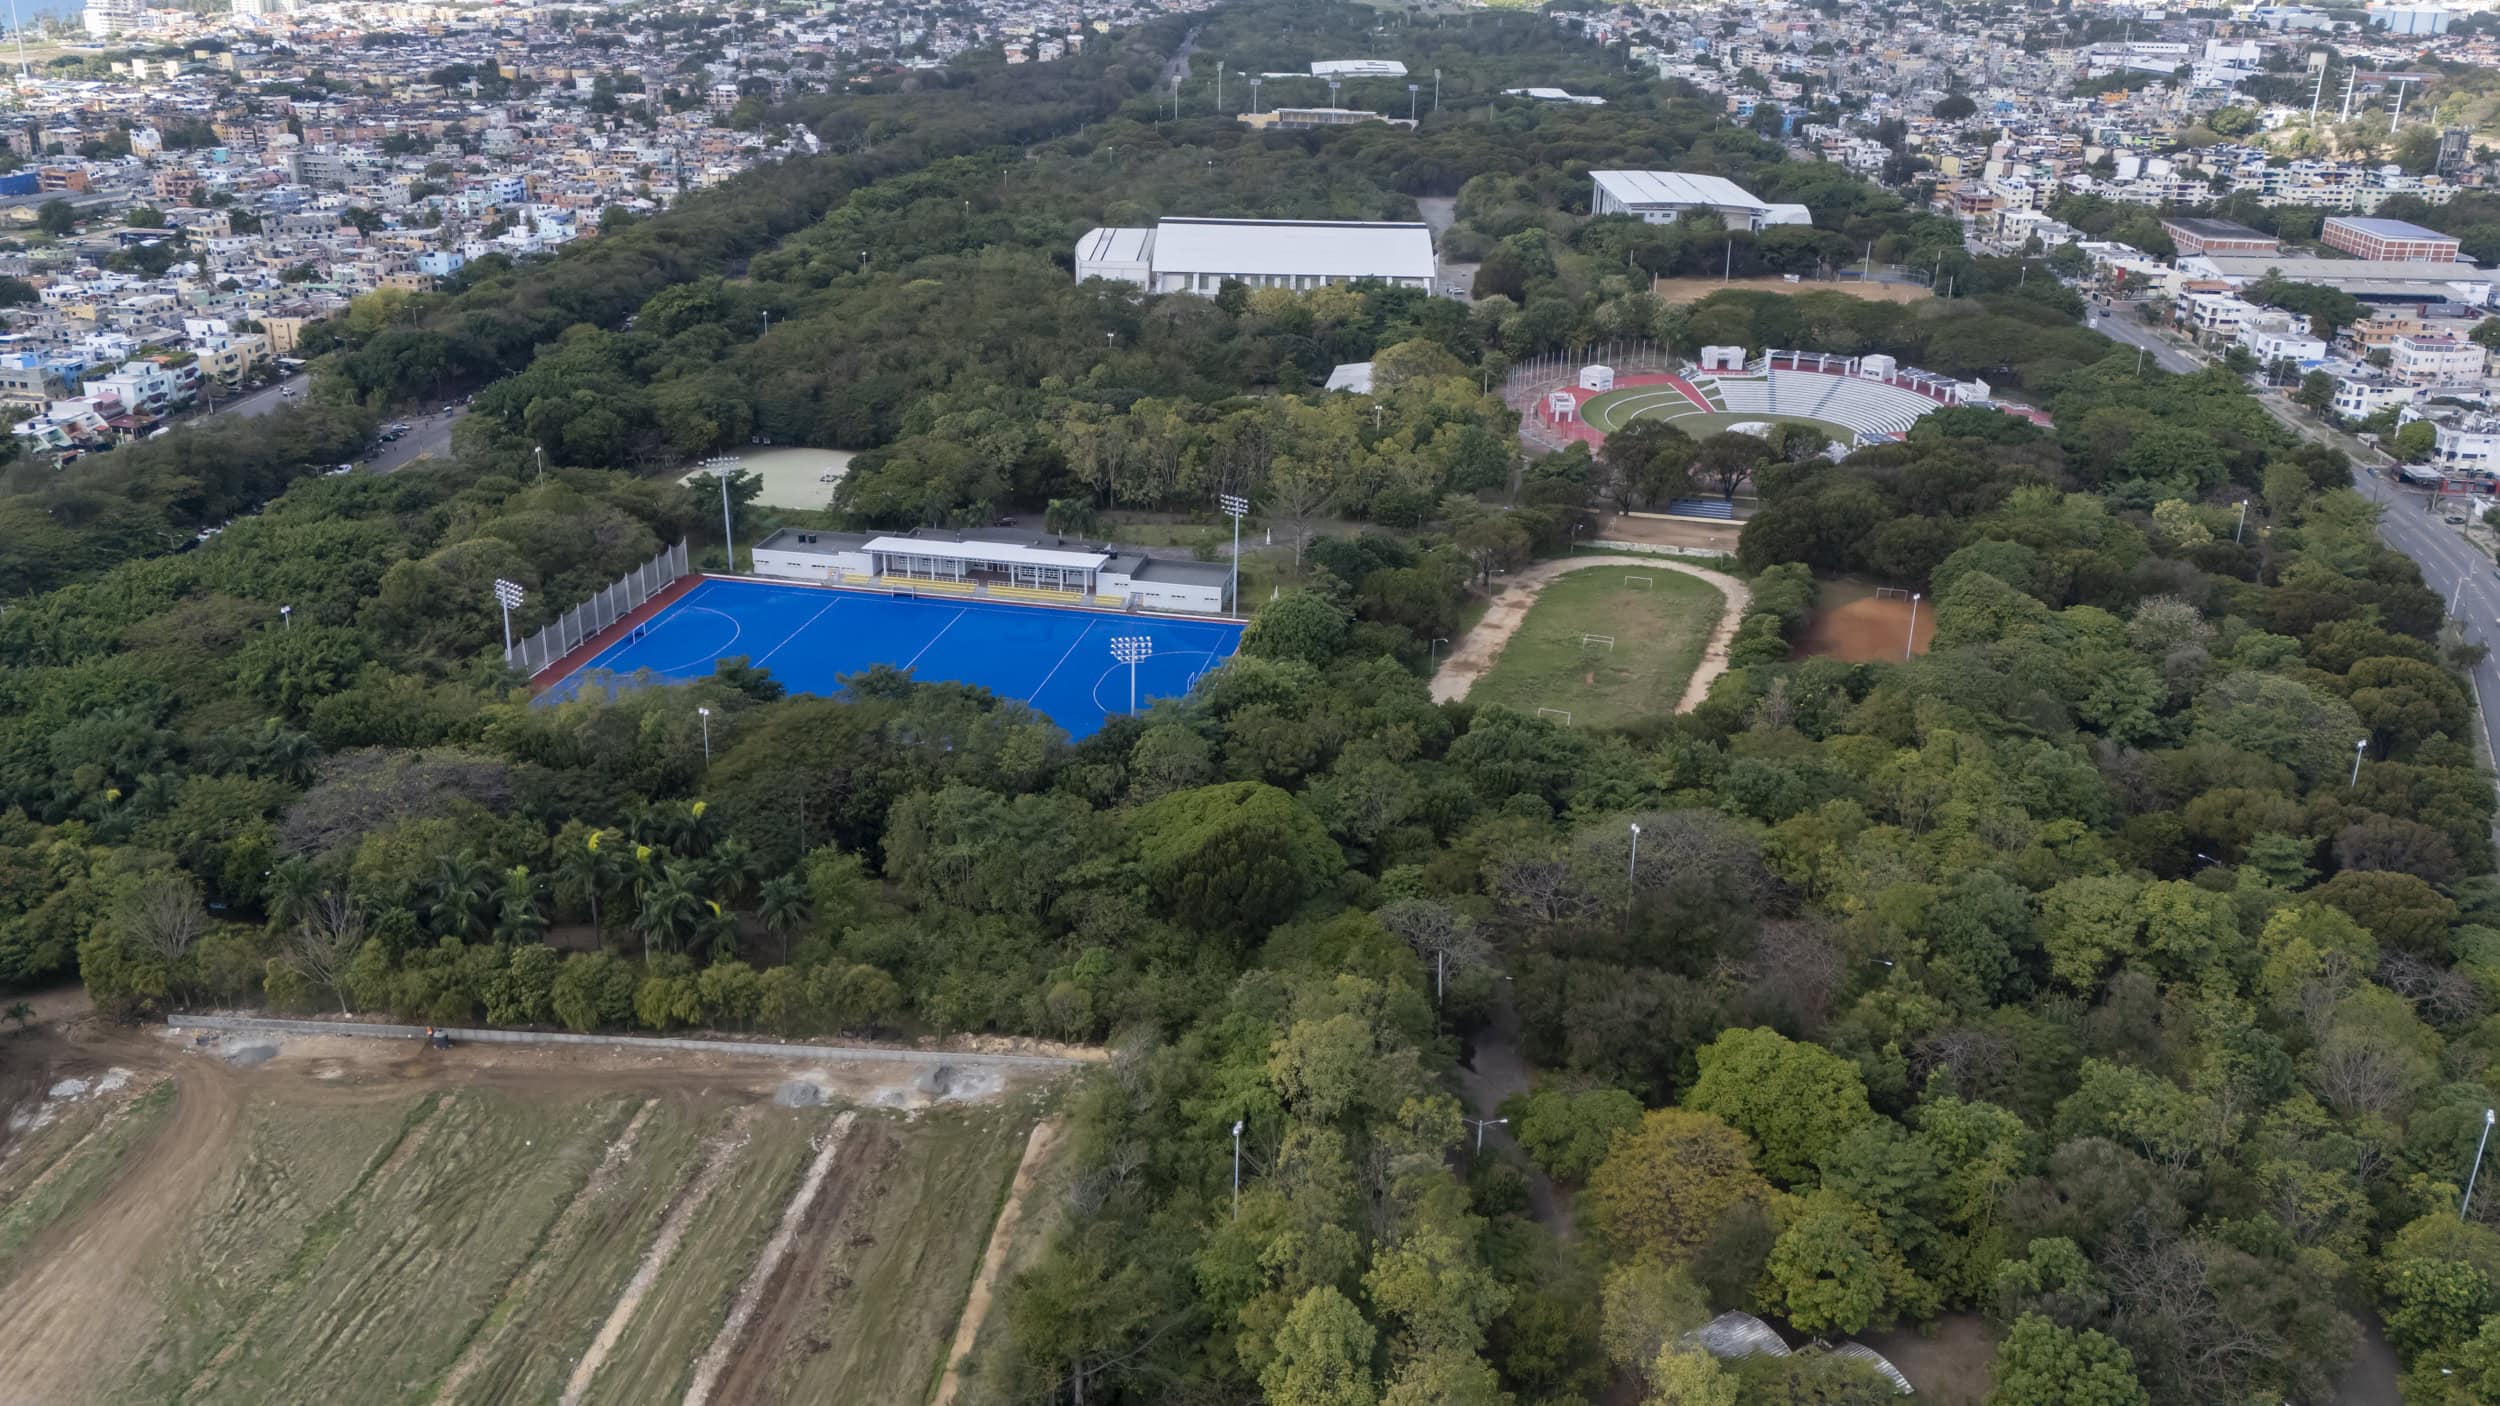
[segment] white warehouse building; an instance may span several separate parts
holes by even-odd
[[[1730,228],[1757,232],[1769,225],[1811,225],[1811,214],[1804,205],[1766,203],[1724,177],[1674,172],[1605,170],[1591,173],[1594,186],[1590,211],[1595,215],[1629,215],[1653,224],[1667,223],[1694,213],[1715,213]]]
[[[1152,228],[1096,228],[1074,246],[1075,277],[1079,283],[1098,278],[1131,283],[1152,292],[1215,295],[1228,280],[1250,288],[1309,289],[1366,280],[1430,290],[1438,268],[1430,229],[1424,223],[1166,218]]]

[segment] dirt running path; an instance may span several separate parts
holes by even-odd
[[[1743,582],[1715,570],[1683,564],[1658,556],[1572,556],[1536,563],[1510,576],[1482,619],[1457,641],[1430,682],[1430,697],[1437,703],[1463,700],[1476,680],[1492,668],[1503,648],[1520,627],[1543,586],[1555,578],[1580,569],[1625,566],[1674,571],[1698,578],[1719,589],[1727,602],[1675,711],[1691,712],[1706,696],[1712,683],[1728,668],[1728,649],[1751,597]]]
[[[960,1387],[960,1371],[974,1345],[1003,1272],[1008,1249],[1014,1242],[1026,1199],[1060,1136],[1061,1126],[1056,1119],[1046,1119],[1035,1126],[1013,1178],[1009,1193],[996,1221],[981,1264],[965,1304],[932,1406],[951,1406]]]
[[[785,1209],[779,1225],[750,1272],[742,1290],[706,1352],[698,1361],[692,1381],[683,1397],[683,1406],[707,1406],[765,1297],[767,1289],[773,1286],[786,1258],[815,1211],[819,1197],[850,1135],[855,1115],[845,1111],[823,1133],[814,1160]],[[751,1354],[751,1361],[771,1362],[779,1353],[759,1351]],[[747,1392],[728,1393],[729,1400],[748,1400]],[[776,1302],[786,1301],[788,1296],[776,1296]]]
[[[705,1162],[692,1181],[681,1188],[660,1229],[603,1324],[575,1368],[560,1399],[562,1406],[577,1406],[620,1341],[644,1299],[692,1225],[696,1213],[724,1177],[735,1168],[735,1151],[742,1146],[756,1110],[746,1107],[733,1116],[728,1126],[710,1139]]]

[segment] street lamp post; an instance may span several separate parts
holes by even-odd
[[[2355,751],[2355,759],[2348,788],[2357,787],[2358,772],[2369,741],[2365,738],[2357,741]]]
[[[1410,125],[1416,121],[1420,84],[1410,82],[1407,86],[1410,96]]]
[[[539,483],[543,483],[544,475],[544,454],[543,445],[534,446],[534,454],[536,465],[536,479]]]
[[[499,577],[493,584],[493,591],[501,609],[504,640],[504,650],[506,661],[510,664],[513,648],[510,617],[512,611],[520,606],[525,598],[525,590],[520,584]]]
[[[2234,541],[2237,545],[2242,541],[2249,503],[2245,497],[2239,506],[2239,515],[2235,526]]]
[[[1240,532],[1241,523],[1249,508],[1246,496],[1226,494],[1219,497],[1220,510],[1233,520],[1233,538],[1231,596],[1232,611],[1236,616],[1240,614],[1238,600]]]
[[[1240,1147],[1245,1121],[1237,1119],[1232,1128],[1233,1152],[1233,1219],[1238,1220],[1240,1178]]]
[[[1144,636],[1121,636],[1110,640],[1110,651],[1116,661],[1128,665],[1130,680],[1130,698],[1129,711],[1133,714],[1137,709],[1137,665],[1152,654],[1152,639]]]
[[[1476,1132],[1475,1155],[1481,1157],[1485,1129],[1490,1126],[1505,1125],[1510,1121],[1506,1118],[1497,1118],[1480,1120],[1462,1118],[1462,1121],[1474,1127]]]
[[[1450,642],[1447,637],[1436,637],[1428,644],[1428,674],[1437,672],[1437,647]]]
[[[1630,844],[1630,852],[1627,870],[1627,884],[1636,883],[1637,875],[1638,844],[1642,831],[1641,825],[1635,821],[1629,824]]]
[[[704,758],[707,771],[711,757],[709,742],[709,721],[712,711],[708,706],[699,706],[697,711],[701,720]]]
[[[1907,634],[1905,638],[1904,659],[1908,660],[1913,656],[1916,626],[1920,602],[1922,598],[1921,593],[1914,592],[1911,597],[1912,607]]]
[[[282,628],[291,630],[291,616],[293,608],[291,604],[283,604],[278,608],[282,619]]]
[[[2479,1172],[2479,1166],[2484,1154],[2495,1120],[2500,1118],[2500,1112],[2487,1108],[2484,1125],[2460,1208],[2460,1221],[2465,1220],[2470,1207],[2470,1202]]]
[[[724,532],[724,548],[727,570],[734,575],[736,566],[730,497],[728,492],[730,480],[741,471],[742,460],[736,456],[717,456],[703,462],[702,469],[716,477],[720,484]]]

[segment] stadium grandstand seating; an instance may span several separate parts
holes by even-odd
[[[1851,429],[1871,438],[1902,435],[1922,416],[1941,407],[1937,401],[1908,388],[1874,380],[1809,371],[1774,370],[1762,376],[1701,378],[1694,382],[1707,398],[1731,414],[1756,414],[1821,420]]]

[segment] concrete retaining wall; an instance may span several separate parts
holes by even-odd
[[[441,1027],[455,1042],[586,1046],[739,1055],[841,1063],[887,1062],[930,1065],[1047,1068],[1071,1068],[1092,1062],[1071,1057],[774,1042],[584,1034],[524,1030]],[[422,1040],[426,1027],[397,1024],[205,1015],[173,1015],[166,1018],[168,1028],[182,1029],[410,1040]]]

